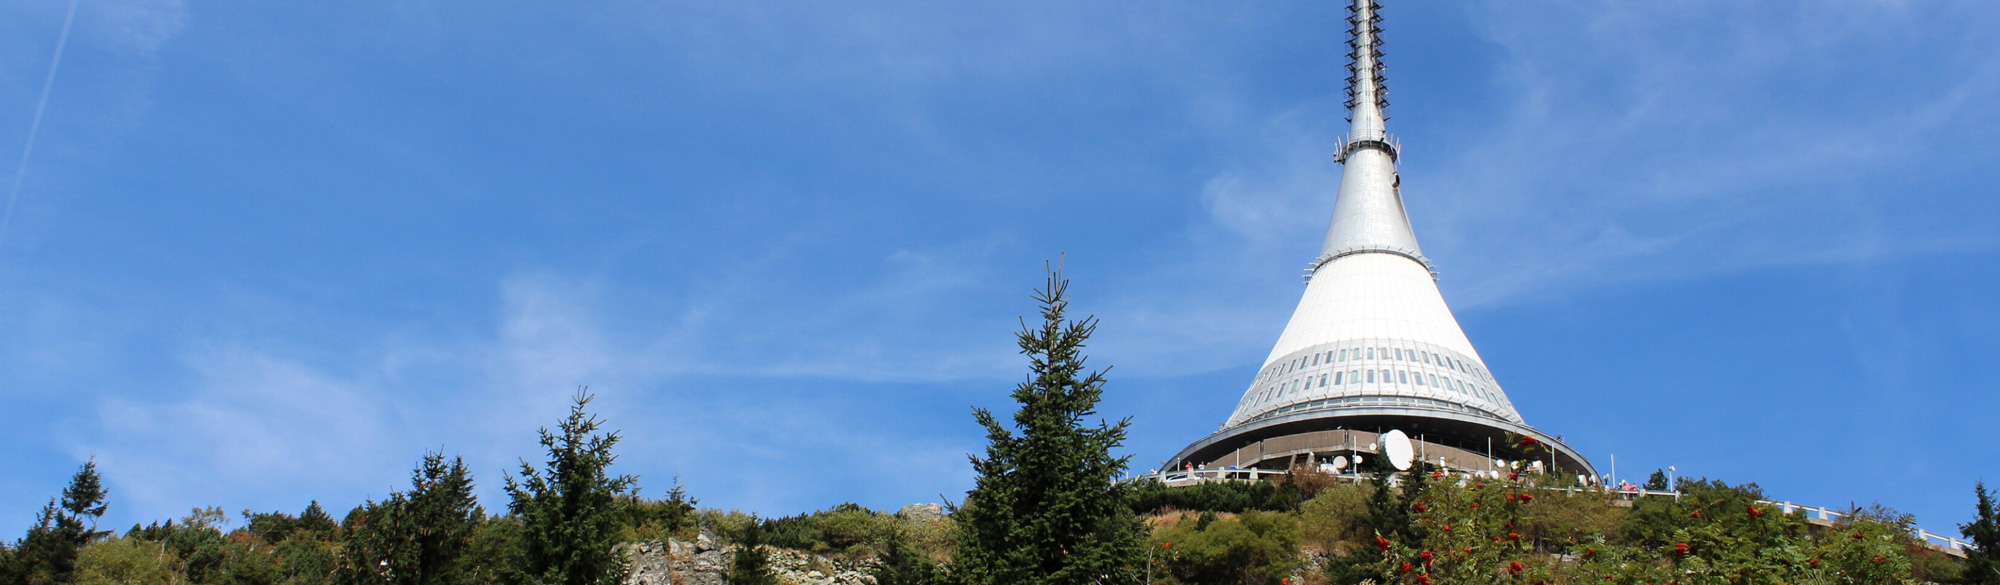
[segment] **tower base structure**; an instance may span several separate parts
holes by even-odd
[[[1356,463],[1379,452],[1378,435],[1398,429],[1410,437],[1418,457],[1430,465],[1451,472],[1494,472],[1502,474],[1515,470],[1536,469],[1581,476],[1583,483],[1591,483],[1599,474],[1587,459],[1566,444],[1527,426],[1471,415],[1419,407],[1383,406],[1342,409],[1338,412],[1306,410],[1282,414],[1232,427],[1195,441],[1168,461],[1164,469],[1255,469],[1286,470],[1301,466],[1315,466],[1343,457]]]

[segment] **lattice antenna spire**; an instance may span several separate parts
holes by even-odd
[[[1346,103],[1354,128],[1349,140],[1381,140],[1385,138],[1385,111],[1388,105],[1384,67],[1382,62],[1380,17],[1376,0],[1356,0],[1348,7],[1350,18],[1348,99]]]

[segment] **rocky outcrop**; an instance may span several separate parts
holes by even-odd
[[[945,515],[944,507],[940,504],[934,503],[918,503],[904,506],[898,511],[898,515],[911,521],[921,523],[935,522],[943,519]]]
[[[723,585],[736,549],[704,532],[692,542],[673,540],[644,542],[625,545],[631,567],[625,585]],[[768,556],[771,568],[781,582],[790,585],[876,585],[871,573],[878,565],[874,560],[848,561],[794,550],[771,548]]]

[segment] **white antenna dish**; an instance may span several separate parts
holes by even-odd
[[[1406,434],[1399,430],[1391,430],[1381,436],[1382,445],[1382,454],[1388,457],[1391,464],[1398,470],[1407,470],[1411,468],[1413,462],[1414,452],[1413,446]]]
[[[1349,464],[1348,458],[1345,456],[1336,456],[1332,462],[1332,467],[1336,470],[1345,469]]]

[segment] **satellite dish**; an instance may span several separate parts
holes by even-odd
[[[1346,456],[1336,456],[1332,462],[1332,467],[1336,470],[1344,469],[1350,464]]]
[[[1392,430],[1383,434],[1380,438],[1383,444],[1381,453],[1389,458],[1389,462],[1398,470],[1409,470],[1413,464],[1414,450],[1409,438],[1401,430]]]

